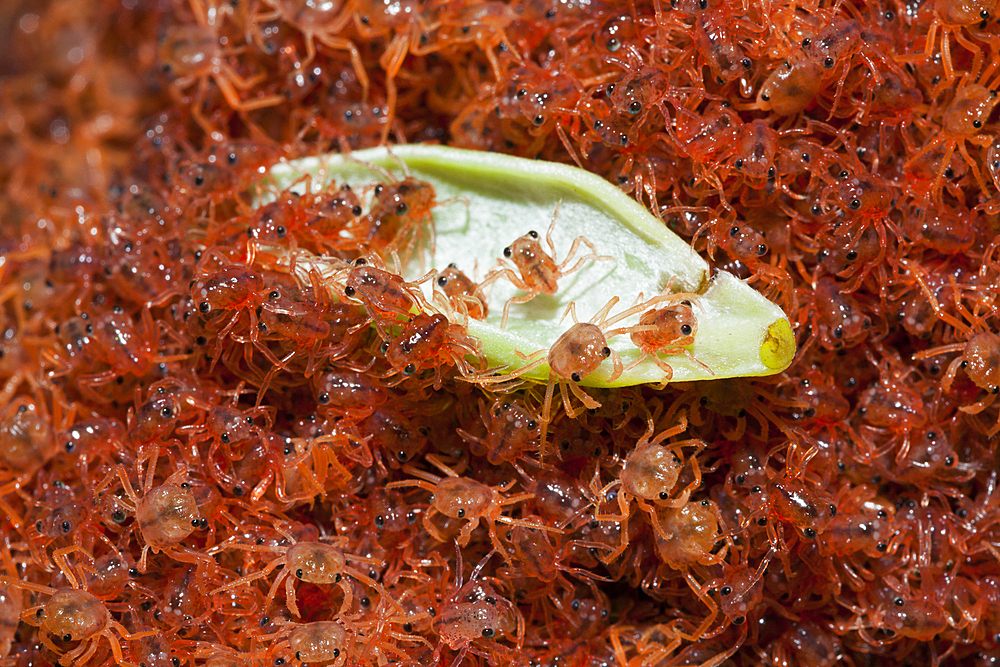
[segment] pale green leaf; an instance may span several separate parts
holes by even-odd
[[[640,292],[648,299],[670,286],[670,292],[694,292],[702,295],[695,307],[699,328],[689,352],[712,372],[680,353],[663,357],[673,369],[673,382],[779,373],[790,364],[796,350],[791,328],[783,311],[733,275],[720,271],[712,279],[708,264],[659,220],[613,185],[586,171],[560,164],[436,146],[409,145],[358,151],[347,157],[338,154],[297,160],[272,167],[270,187],[319,190],[333,181],[338,187],[347,181],[359,192],[386,178],[372,164],[401,177],[404,165],[413,177],[433,183],[439,204],[432,210],[436,233],[432,255],[426,232],[403,273],[410,280],[433,268],[442,269],[452,262],[477,282],[498,265],[504,247],[532,229],[544,237],[558,207],[553,234],[557,261],[563,261],[575,237],[583,235],[595,245],[599,254],[613,257],[615,261],[589,261],[582,269],[561,279],[556,296],[540,296],[523,305],[513,305],[506,329],[499,328],[504,302],[520,293],[504,278],[494,283],[487,296],[489,316],[485,322],[470,320],[467,331],[481,342],[483,352],[491,366],[505,366],[508,373],[525,365],[522,356],[545,350],[573,323],[570,318],[560,321],[569,303],[574,302],[580,321],[587,321],[615,295],[620,299],[612,315],[634,304]],[[661,382],[666,375],[654,362],[648,360],[611,382],[611,363],[606,363],[580,383],[591,386],[619,386]],[[609,341],[626,366],[640,354],[626,334]],[[548,375],[547,365],[534,369],[529,376],[544,381]],[[638,315],[624,322],[637,323]]]

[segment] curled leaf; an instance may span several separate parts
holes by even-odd
[[[539,295],[524,304],[512,304],[506,328],[500,326],[505,303],[522,292],[502,276],[485,290],[489,313],[485,321],[468,320],[468,333],[479,341],[489,365],[513,372],[527,364],[525,358],[547,349],[573,322],[564,314],[571,302],[580,321],[587,321],[614,297],[620,298],[611,316],[642,300],[664,293],[693,293],[699,296],[692,305],[698,323],[693,343],[682,352],[659,356],[673,371],[673,382],[775,374],[788,366],[796,354],[791,325],[782,310],[739,279],[721,270],[713,276],[709,266],[689,245],[618,188],[586,171],[560,164],[436,146],[407,145],[367,150],[346,156],[337,154],[301,159],[273,166],[269,176],[275,188],[320,188],[347,183],[359,191],[386,178],[386,171],[401,179],[405,173],[434,185],[437,203],[432,210],[434,230],[422,230],[402,272],[409,280],[452,263],[479,282],[500,266],[504,248],[532,229],[543,239],[551,225],[556,261],[563,261],[577,237],[583,235],[605,259],[588,259],[581,268],[560,278],[556,295]],[[649,357],[612,380],[611,364],[605,364],[582,380],[582,385],[604,387],[663,382],[668,373]],[[626,368],[642,355],[626,333],[610,338],[609,345],[619,354]],[[548,379],[549,367],[543,363],[524,376],[542,381]],[[638,324],[639,314],[614,325],[618,327]],[[581,245],[578,258],[590,253]]]

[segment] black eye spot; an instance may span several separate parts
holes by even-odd
[[[893,601],[893,603],[897,606],[903,606],[904,604],[904,599],[901,597],[896,597]]]
[[[743,159],[736,159],[734,163],[735,168],[740,169],[742,168],[744,163]]]
[[[493,638],[495,634],[495,631],[491,628],[486,628],[482,630],[482,636],[487,639]]]
[[[503,254],[506,258],[510,258],[512,255],[512,251],[510,247],[505,247],[503,251]]]
[[[733,592],[731,587],[727,585],[728,586],[723,586],[720,590],[720,594],[725,597],[729,595]]]
[[[974,120],[973,119],[972,126],[977,129],[982,127],[982,122],[978,119]]]
[[[642,105],[638,101],[634,101],[628,106],[628,111],[631,115],[635,115],[639,113],[642,109]]]
[[[812,539],[816,537],[816,532],[814,529],[810,528],[806,528],[803,532],[803,533],[807,538]]]
[[[457,514],[458,518],[464,518],[466,515],[466,510],[464,509],[458,509]]]
[[[579,382],[581,381],[581,377],[579,373],[575,372],[571,374],[571,379],[575,382]]]

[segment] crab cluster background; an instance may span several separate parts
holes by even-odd
[[[996,458],[1000,341],[995,332],[1000,143],[995,134],[1000,41],[995,0],[741,3],[733,0],[459,2],[380,1],[6,2],[0,12],[0,376],[0,664],[132,664],[145,666],[327,664],[661,665],[995,664],[1000,658],[1000,495]],[[351,261],[373,251],[406,250],[435,204],[432,194],[386,182],[381,192],[335,191],[254,209],[249,203],[262,171],[279,159],[383,143],[434,142],[578,164],[621,185],[722,268],[746,278],[790,314],[801,349],[794,365],[776,378],[587,392],[598,405],[573,416],[554,409],[540,457],[541,389],[527,383],[502,394],[466,381],[476,344],[451,327],[434,353],[416,357],[399,342],[404,327],[431,326],[410,313],[405,282],[392,276],[329,287],[249,261],[254,243],[301,248]],[[478,300],[458,297],[455,308],[474,316]],[[345,292],[371,290],[364,309]]]

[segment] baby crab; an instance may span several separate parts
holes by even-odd
[[[517,607],[509,600],[498,593],[484,576],[481,580],[479,575],[493,554],[489,553],[473,568],[469,580],[463,584],[463,563],[461,550],[457,549],[455,585],[442,600],[440,610],[433,623],[440,640],[434,651],[430,664],[445,664],[439,660],[445,647],[459,651],[450,667],[459,666],[468,653],[491,658],[496,653],[503,655],[510,652],[496,641],[509,633],[504,630],[513,621],[516,625],[515,637],[519,649],[523,642],[525,622]]]
[[[253,545],[230,541],[213,548],[212,553],[225,549],[237,549],[249,551],[276,552],[281,554],[259,571],[242,577],[212,591],[210,595],[235,588],[268,576],[277,567],[284,566],[268,591],[265,608],[270,605],[283,581],[285,586],[287,608],[298,618],[300,613],[296,600],[295,580],[320,585],[338,584],[345,594],[340,613],[350,608],[353,601],[353,588],[344,576],[349,576],[370,586],[386,597],[380,584],[347,563],[348,560],[379,566],[383,564],[370,558],[345,553],[335,545],[319,542],[296,542],[290,534],[284,533],[286,537],[295,543],[289,546]]]
[[[672,300],[674,296],[658,296],[627,309],[609,318],[608,314],[620,299],[616,295],[587,322],[581,323],[577,321],[575,303],[571,302],[563,315],[571,313],[575,324],[562,334],[547,351],[541,350],[529,356],[520,355],[528,362],[515,372],[505,375],[476,376],[473,381],[482,384],[505,383],[522,376],[547,363],[550,371],[543,406],[540,455],[544,460],[547,429],[552,419],[552,402],[555,386],[559,384],[561,397],[567,416],[574,418],[585,409],[595,409],[601,407],[601,403],[585,393],[579,386],[582,380],[596,371],[608,357],[612,359],[613,370],[606,380],[611,383],[622,375],[624,367],[619,354],[608,346],[608,339],[624,333],[646,333],[655,330],[655,325],[644,325],[607,329],[612,325],[644,311],[651,306],[666,300]],[[570,404],[570,392],[582,403],[583,407],[576,409]]]
[[[665,385],[670,382],[673,376],[673,368],[661,357],[664,355],[683,354],[710,373],[715,375],[708,366],[695,359],[687,347],[693,344],[698,325],[692,304],[696,302],[697,295],[684,293],[666,295],[670,303],[663,307],[650,309],[641,315],[639,322],[639,328],[630,334],[630,339],[643,354],[624,368],[624,372],[631,370],[647,359],[651,359],[665,374],[660,384]],[[643,298],[641,293],[637,301],[641,302]]]
[[[466,335],[465,328],[448,320],[444,315],[419,313],[403,326],[399,334],[384,345],[386,359],[396,372],[400,373],[404,378],[424,369],[434,369],[433,387],[438,390],[442,383],[442,370],[448,366],[455,366],[465,377],[473,371],[467,357],[479,355],[479,345],[477,340]]]
[[[956,352],[962,353],[950,363],[941,382],[941,389],[948,393],[959,369],[965,370],[969,378],[977,387],[988,392],[985,398],[970,405],[962,406],[960,410],[969,414],[978,414],[994,403],[1000,391],[1000,335],[985,329],[984,319],[977,312],[973,313],[960,302],[960,290],[954,290],[955,300],[954,309],[972,324],[963,322],[942,308],[922,278],[918,277],[921,286],[938,317],[952,326],[963,335],[965,341],[935,347],[916,353],[913,359],[924,359],[945,353]],[[991,437],[1000,431],[1000,421],[987,430],[986,434]]]
[[[552,254],[546,253],[539,242],[539,234],[535,231],[530,231],[503,249],[504,256],[514,264],[514,269],[503,265],[488,274],[480,286],[480,290],[502,277],[506,277],[516,288],[528,294],[513,297],[505,303],[500,328],[506,328],[510,305],[527,303],[539,295],[555,295],[558,289],[557,281],[561,278],[580,270],[587,261],[605,260],[616,261],[613,257],[598,255],[595,245],[583,236],[577,236],[564,260],[557,265],[552,233],[558,214],[558,205],[546,234],[546,242]],[[585,255],[576,257],[581,244],[587,246],[591,252]],[[575,258],[576,262],[570,266]]]
[[[355,642],[355,633],[339,621],[331,620],[300,624],[285,623],[276,635],[259,636],[257,641],[271,639],[278,635],[287,634],[287,649],[299,663],[317,663],[337,665],[344,665]],[[274,660],[273,665],[281,665],[286,663],[285,659],[280,657]]]
[[[468,522],[463,526],[457,539],[457,544],[464,547],[469,543],[472,532],[479,524],[481,520],[486,522],[490,537],[496,549],[510,562],[508,555],[498,537],[495,526],[497,522],[554,532],[563,532],[559,529],[511,518],[502,514],[504,507],[535,497],[530,493],[522,493],[509,496],[502,495],[514,485],[513,481],[498,487],[491,487],[470,478],[461,477],[434,455],[427,455],[426,459],[447,475],[441,477],[408,465],[402,467],[406,472],[421,479],[389,482],[387,489],[416,486],[432,493],[430,508],[423,514],[423,525],[430,535],[440,542],[446,542],[447,538],[431,520],[436,513],[455,519],[464,519]]]
[[[682,418],[678,424],[653,437],[654,422],[651,417],[647,431],[625,458],[619,477],[602,488],[596,488],[599,478],[595,477],[592,489],[596,497],[604,499],[613,488],[620,487],[616,497],[620,515],[601,514],[599,510],[595,513],[595,519],[602,521],[626,522],[629,517],[629,506],[634,499],[639,507],[648,514],[657,536],[664,541],[671,539],[661,526],[658,510],[662,508],[680,508],[687,504],[691,493],[701,484],[701,472],[695,455],[688,456],[693,472],[692,481],[674,497],[673,493],[685,463],[678,454],[685,447],[693,447],[699,452],[706,444],[699,440],[688,440],[665,445],[661,443],[668,438],[683,432],[687,429],[687,418]],[[623,552],[628,544],[628,531],[622,530],[622,543],[616,550],[606,556],[606,562],[611,562]]]
[[[436,272],[434,280],[435,292],[435,302],[442,306],[443,313],[450,311],[456,313],[457,317],[449,318],[460,322],[464,318],[470,318],[484,321],[488,313],[488,308],[482,297],[481,288],[457,268],[457,264],[451,263],[442,271]]]
[[[201,517],[197,502],[189,483],[179,481],[187,476],[187,469],[179,469],[158,486],[151,486],[151,475],[147,476],[147,482],[143,497],[138,497],[123,466],[118,464],[98,486],[96,492],[98,499],[103,490],[117,477],[128,500],[119,497],[117,502],[134,513],[139,534],[143,537],[144,544],[138,567],[141,572],[145,572],[148,552],[152,550],[154,554],[162,552],[175,559],[188,562],[199,562],[214,566],[214,560],[196,550],[185,547],[180,543],[196,530],[208,526],[207,521]],[[117,516],[111,519],[117,522]]]
[[[54,552],[53,558],[72,588],[58,589],[43,585],[0,576],[0,584],[51,596],[44,604],[25,609],[20,616],[21,622],[41,628],[39,636],[44,645],[59,656],[57,664],[63,667],[75,664],[85,664],[96,652],[100,638],[104,637],[108,640],[115,662],[123,667],[136,667],[125,660],[118,636],[126,640],[137,639],[156,634],[152,631],[131,634],[120,624],[113,619],[104,603],[94,595],[80,588],[79,578],[66,559],[66,553],[80,549],[74,546]],[[65,652],[49,636],[54,636],[63,642],[79,642],[77,646]]]

